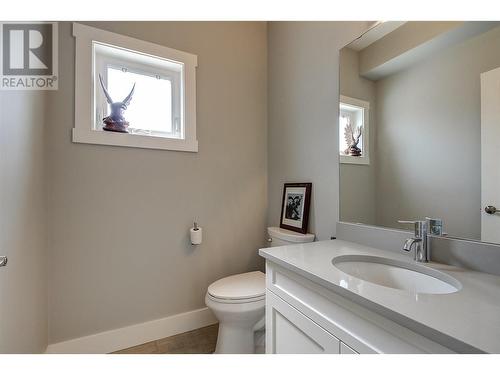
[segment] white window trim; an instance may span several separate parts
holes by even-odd
[[[196,152],[198,151],[198,142],[196,136],[196,78],[197,56],[192,54],[133,38],[76,23],[73,23],[73,35],[76,39],[75,70],[75,125],[72,136],[73,142],[117,146]],[[111,45],[183,63],[184,83],[184,139],[169,138],[94,130],[94,74],[92,41]]]
[[[341,95],[340,94],[339,112],[340,110],[340,104],[352,105],[353,106],[363,108],[363,155],[359,157],[346,155],[342,155],[339,149],[340,163],[353,164],[370,165],[369,132],[369,113],[370,103],[362,100]]]

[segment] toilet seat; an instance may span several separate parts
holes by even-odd
[[[264,301],[265,299],[265,294],[262,295],[257,297],[245,299],[223,299],[214,297],[211,295],[207,293],[207,297],[212,301],[222,304],[244,304],[253,302]]]
[[[222,303],[245,303],[263,300],[265,297],[265,274],[259,271],[245,273],[234,275],[218,280],[211,284],[208,288],[208,296],[211,300]]]

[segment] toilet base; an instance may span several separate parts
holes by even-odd
[[[237,327],[219,324],[219,329],[215,354],[253,354],[255,351],[254,332],[248,329]]]
[[[218,339],[214,354],[265,354],[265,328],[257,331],[251,332],[247,330],[236,327],[231,327],[219,325]]]
[[[230,303],[214,299],[207,294],[205,301],[207,305],[215,315],[219,322],[219,328],[216,348],[215,353],[220,354],[251,354],[255,353],[256,339],[262,344],[262,334],[264,327],[265,303],[264,299],[250,301],[239,303]]]

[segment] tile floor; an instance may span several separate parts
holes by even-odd
[[[150,342],[144,344],[114,352],[113,354],[208,354],[214,352],[217,340],[218,328],[218,324],[216,324],[195,330]]]

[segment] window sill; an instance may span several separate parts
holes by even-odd
[[[339,155],[340,157],[340,163],[347,164],[352,164],[369,165],[370,163],[369,157],[364,156],[359,157],[353,156],[343,155]]]
[[[129,133],[121,133],[92,130],[81,130],[77,128],[73,128],[72,139],[74,143],[81,143],[114,146],[130,147],[150,149],[154,149],[191,152],[198,152],[198,144],[197,140],[176,139],[150,136],[127,134]]]

